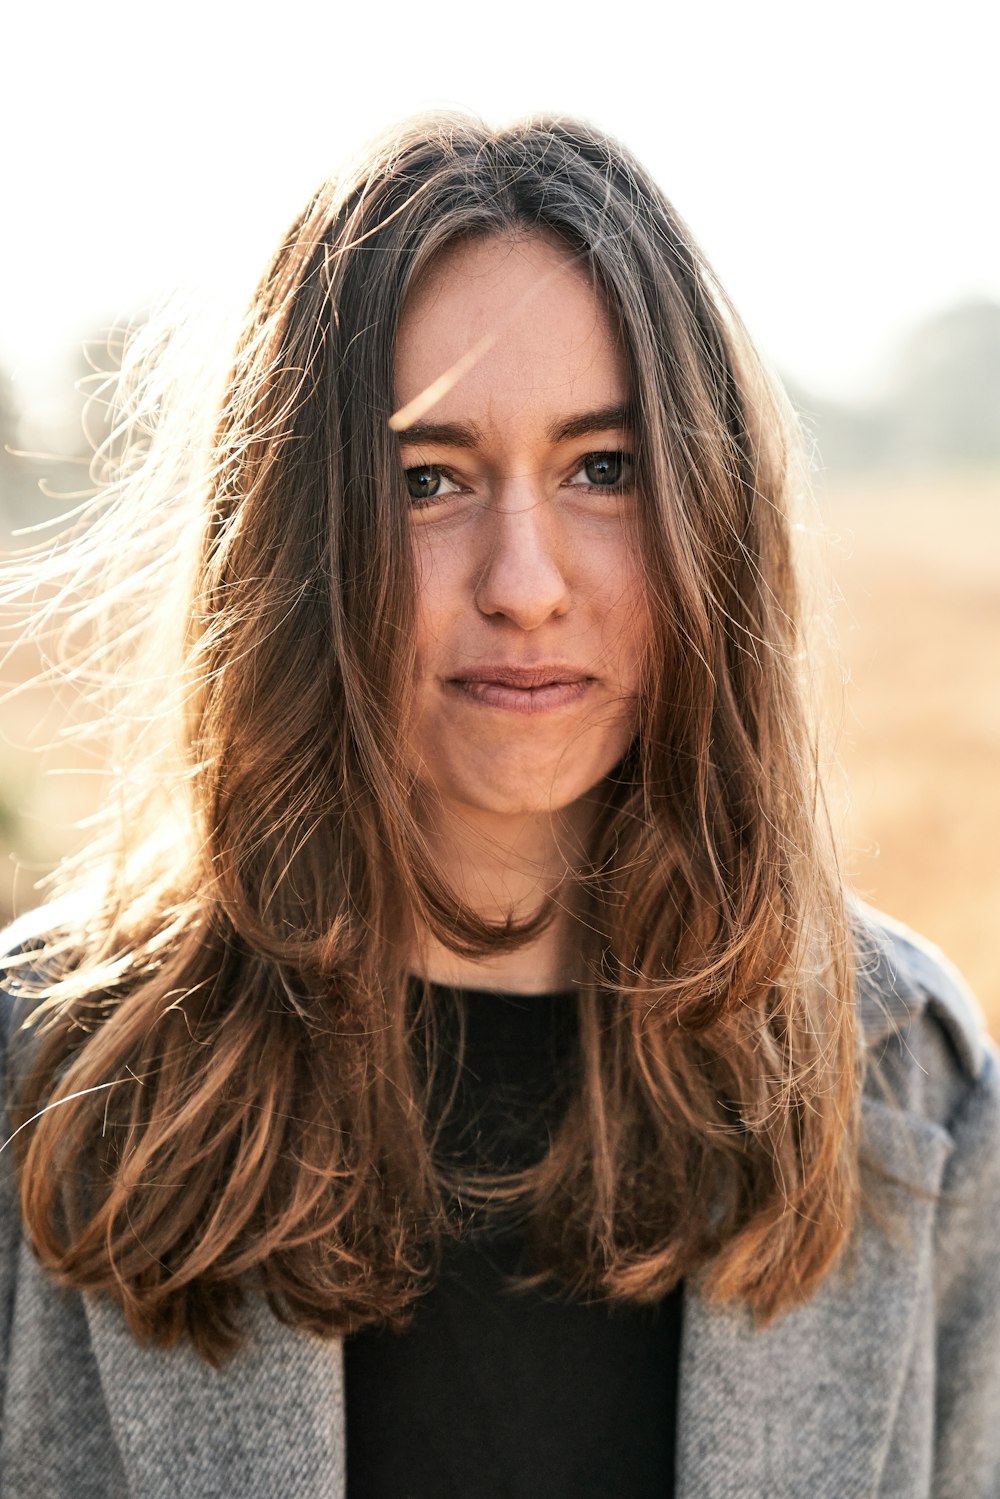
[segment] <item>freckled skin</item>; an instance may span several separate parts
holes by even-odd
[[[635,435],[619,424],[567,438],[555,432],[568,418],[627,404],[629,393],[625,368],[607,313],[563,247],[540,235],[478,242],[453,250],[418,287],[404,310],[397,341],[396,402],[401,410],[482,344],[480,356],[418,417],[424,424],[459,424],[476,429],[474,446],[400,438],[403,468],[429,467],[433,496],[410,501],[418,578],[416,714],[412,749],[419,779],[435,790],[445,808],[499,831],[504,819],[562,812],[591,790],[619,761],[632,736],[641,658],[648,628],[640,570],[629,535],[629,518],[637,501],[624,463],[625,484],[610,494],[598,487],[607,470],[592,455],[632,453]],[[508,665],[565,667],[590,680],[570,700],[539,711],[515,711],[477,699],[459,685],[481,668]]]

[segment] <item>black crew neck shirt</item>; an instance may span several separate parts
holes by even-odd
[[[486,1228],[472,1212],[458,1240],[446,1244],[440,1274],[403,1333],[369,1328],[345,1341],[348,1499],[669,1499],[673,1495],[676,1406],[681,1327],[681,1289],[651,1308],[580,1300],[551,1285],[529,1291],[510,1288],[510,1275],[532,1268],[524,1230],[515,1222]],[[515,995],[435,987],[435,997],[446,1018],[445,1051],[464,1016],[465,1046],[456,1099],[440,1144],[450,1157],[497,1171],[519,1167],[541,1158],[569,1087],[576,1056],[577,1010],[574,994]],[[456,1077],[443,1070],[439,1085],[442,1097]]]

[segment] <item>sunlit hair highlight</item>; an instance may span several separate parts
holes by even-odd
[[[493,130],[465,117],[433,116],[395,130],[312,198],[282,241],[252,300],[210,434],[189,444],[157,427],[143,467],[126,457],[110,507],[76,545],[149,564],[141,589],[120,588],[109,615],[130,649],[103,658],[102,681],[130,654],[138,691],[157,698],[136,754],[123,753],[102,841],[63,876],[83,902],[33,966],[45,994],[25,1037],[15,1123],[56,1102],[17,1137],[23,1218],[43,1264],[66,1284],[113,1294],[138,1338],[166,1345],[187,1337],[215,1363],[238,1345],[242,1296],[260,1290],[284,1319],[325,1336],[406,1316],[452,1226],[450,1192],[524,1207],[539,1270],[584,1293],[650,1303],[695,1274],[709,1297],[743,1300],[764,1321],[811,1295],[839,1256],[857,1215],[857,1054],[850,945],[837,866],[822,806],[791,530],[801,467],[793,421],[690,233],[644,170],[615,142],[580,122],[553,117]],[[545,1159],[512,1181],[467,1181],[434,1155],[426,1076],[434,1073],[438,1024],[430,989],[407,1001],[408,934],[422,926],[458,953],[484,957],[537,935],[550,910],[496,925],[466,907],[440,876],[415,804],[407,747],[414,585],[405,490],[392,423],[394,335],[409,291],[446,250],[472,238],[539,233],[555,238],[597,290],[622,338],[635,414],[640,537],[652,628],[634,745],[601,790],[603,808],[575,894],[585,941],[578,1066],[570,1102]]]

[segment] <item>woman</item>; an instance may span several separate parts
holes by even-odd
[[[313,198],[280,246],[254,298],[193,495],[196,551],[169,559],[187,588],[176,661],[165,670],[177,597],[142,574],[151,682],[181,752],[122,769],[117,824],[75,898],[11,935],[8,967],[11,1127],[4,1219],[4,1493],[172,1495],[985,1495],[1000,1492],[997,1212],[1000,1198],[997,1056],[958,980],[923,944],[844,897],[819,798],[791,533],[797,474],[793,428],[722,291],[672,207],[623,148],[587,127],[560,119],[493,131],[461,118],[427,118],[401,128]]]

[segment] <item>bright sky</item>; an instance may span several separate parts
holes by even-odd
[[[18,401],[41,412],[46,384],[81,338],[181,283],[242,304],[278,235],[318,179],[383,124],[425,107],[461,107],[498,121],[541,110],[579,113],[621,137],[651,169],[700,238],[768,358],[819,391],[851,396],[875,382],[895,338],[917,319],[966,295],[1000,296],[996,89],[997,8],[983,0],[953,0],[924,12],[909,3],[845,0],[835,5],[796,0],[643,4],[623,3],[557,5],[551,0],[428,0],[420,7],[389,0],[286,0],[276,5],[104,0],[93,6],[20,1],[17,16],[5,18],[1,76],[4,232],[0,237],[0,361],[13,372]]]

